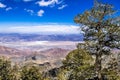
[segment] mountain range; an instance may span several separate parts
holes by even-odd
[[[63,34],[59,35],[61,34],[57,35],[53,34],[52,35],[46,34],[48,35],[38,34],[25,34],[11,33],[0,33],[0,42],[8,42],[23,41],[82,41],[83,39],[83,35],[81,34],[69,34],[61,35]]]
[[[31,62],[36,64],[41,65],[45,63],[48,63],[53,67],[59,66],[58,67],[62,65],[62,61],[68,53],[72,50],[76,48],[76,44],[80,41],[83,41],[83,35],[81,34],[68,34],[62,35],[64,34],[58,35],[52,34],[48,35],[50,34],[45,35],[41,34],[26,34],[10,33],[0,33],[0,56],[4,56],[9,58],[13,63],[17,63],[24,64]]]
[[[23,65],[27,63],[31,63],[39,65],[41,65],[45,63],[49,63],[51,66],[52,67],[58,67],[62,65],[62,61],[65,57],[71,50],[67,49],[57,48],[53,48],[38,52],[34,52],[30,51],[32,52],[25,50],[20,50],[13,48],[2,46],[0,46],[0,56],[3,56],[9,58],[12,62],[13,64],[17,63],[21,65],[21,64]]]

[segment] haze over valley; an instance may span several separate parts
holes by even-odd
[[[80,42],[82,42],[83,36],[80,34],[70,34],[64,35],[60,34],[55,35],[55,34],[48,35],[32,34],[27,34],[11,33],[1,33],[0,36],[0,56],[4,56],[9,58],[13,63],[13,64],[16,63],[23,64],[27,63],[32,62],[36,64],[43,64],[47,62],[53,67],[58,67],[62,65],[62,61],[70,51],[76,49],[76,45]]]

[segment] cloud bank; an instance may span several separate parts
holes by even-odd
[[[79,27],[80,26],[70,25],[65,25],[51,24],[46,24],[42,25],[38,25],[34,26],[35,25],[31,26],[13,26],[5,28],[5,27],[0,28],[0,33],[25,33],[32,34],[30,33],[41,34],[79,34],[81,32],[82,33],[79,29],[78,31]]]

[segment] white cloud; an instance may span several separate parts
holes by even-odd
[[[0,8],[5,8],[6,6],[4,3],[3,5],[0,1]]]
[[[79,34],[80,32],[81,31],[77,29],[79,29],[79,26],[74,25],[70,25],[58,24],[42,24],[40,25],[36,25],[22,26],[15,26],[7,27],[7,29],[3,27],[2,30],[0,27],[0,32],[3,32],[6,33],[4,32],[9,33],[30,33],[45,34]]]
[[[38,14],[38,16],[42,17],[44,13],[44,10],[39,10],[37,14]]]
[[[8,11],[12,9],[12,8],[13,7],[9,7],[4,10]]]
[[[50,6],[55,6],[53,5],[61,3],[57,0],[52,0],[44,1],[46,0],[42,0],[35,3],[40,5],[38,6],[47,6],[45,7]]]
[[[24,10],[32,15],[33,15],[34,11],[29,9],[24,9]]]
[[[66,5],[67,4],[63,5],[57,8],[60,10],[68,6]]]

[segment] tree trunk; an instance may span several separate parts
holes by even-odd
[[[95,67],[97,74],[98,80],[102,80],[102,72],[101,74],[102,65],[101,60],[102,62],[102,55],[100,54],[96,54]]]

